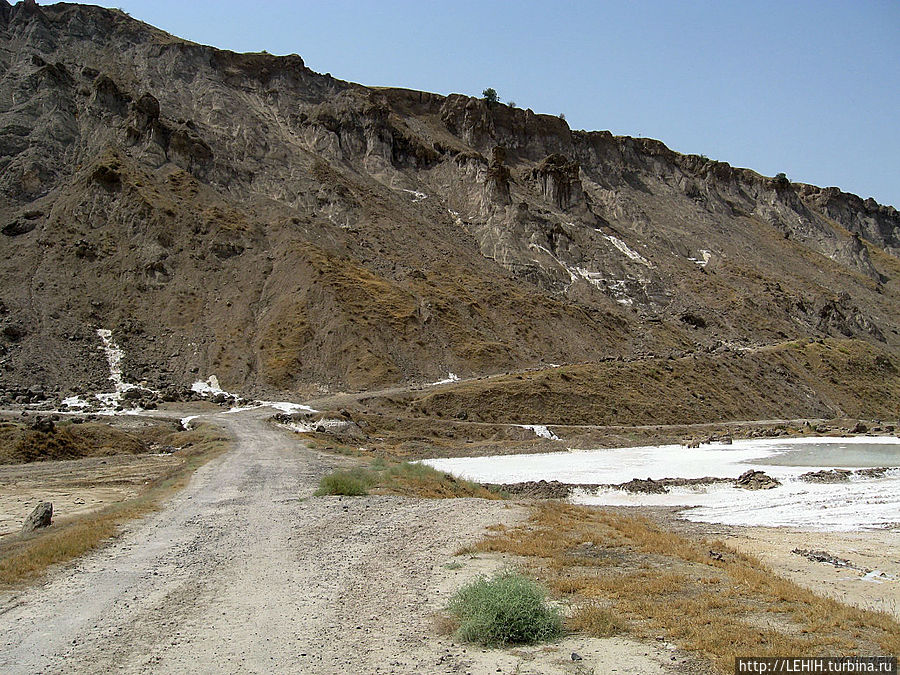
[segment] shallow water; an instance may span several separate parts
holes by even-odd
[[[797,479],[801,473],[832,468],[853,469],[900,465],[900,439],[893,437],[773,439],[738,441],[731,445],[711,444],[692,449],[674,445],[524,455],[428,460],[429,465],[455,475],[480,482],[505,483],[543,479],[574,483],[620,484],[635,478],[691,478],[712,477],[735,478],[748,469],[760,469],[782,481],[782,485],[772,490],[750,491],[726,485],[672,488],[667,494],[649,495],[604,488],[594,492],[580,492],[572,498],[578,503],[604,505],[685,506],[682,516],[690,520],[737,525],[790,526],[818,530],[852,530],[899,527],[900,521],[900,470],[892,470],[882,479],[854,477],[849,482],[833,484],[808,483]]]
[[[868,442],[869,439],[858,439],[863,442],[848,443],[836,438],[836,442],[822,443],[812,443],[796,447],[787,446],[777,454],[764,458],[767,465],[800,466],[819,465],[831,468],[854,468],[900,466],[900,445],[896,444]]]

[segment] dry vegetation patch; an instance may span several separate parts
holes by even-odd
[[[591,508],[556,503],[537,506],[529,523],[509,530],[501,527],[475,547],[476,551],[509,553],[524,557],[527,565],[552,591],[568,599],[573,609],[569,627],[602,637],[622,630],[645,639],[663,634],[681,648],[706,656],[721,672],[732,672],[735,656],[751,654],[761,656],[808,655],[900,654],[900,624],[887,614],[853,608],[811,592],[777,576],[755,559],[736,552],[717,541],[696,540],[663,530],[649,520]]]
[[[820,341],[795,341],[749,351],[717,354],[693,354],[678,358],[655,358],[582,364],[482,379],[405,395],[368,400],[371,410],[395,416],[465,419],[476,422],[569,425],[677,425],[755,419],[831,418],[837,415],[894,419],[900,416],[900,365],[889,350],[860,340],[825,339]],[[541,419],[535,420],[535,411],[540,411]]]
[[[359,496],[371,493],[432,498],[447,498],[470,497],[490,499],[500,499],[499,493],[491,491],[476,483],[459,479],[449,474],[438,471],[428,465],[415,463],[390,463],[378,458],[367,466],[332,472],[321,479],[317,495],[336,495]]]
[[[45,420],[41,424],[12,421],[0,421],[0,464],[14,464],[40,461],[73,459],[121,454],[138,454],[152,451],[155,446],[163,444],[172,430],[169,425],[153,425],[123,429],[108,424],[93,422],[77,423],[67,420],[56,422]]]
[[[0,544],[0,587],[21,583],[35,578],[52,565],[68,562],[100,546],[111,537],[116,535],[124,524],[157,508],[162,500],[185,485],[194,470],[226,449],[229,439],[223,432],[209,425],[202,425],[190,431],[172,433],[167,440],[179,449],[177,453],[180,462],[164,474],[147,484],[146,489],[136,497],[109,506],[97,512],[55,522],[51,526],[28,535],[13,535],[5,537]]]

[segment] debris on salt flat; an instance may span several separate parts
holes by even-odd
[[[352,425],[353,423],[343,419],[323,419],[313,422],[302,422],[296,421],[279,425],[297,433],[310,433],[323,430],[334,431],[344,429]]]

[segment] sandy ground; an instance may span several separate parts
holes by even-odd
[[[781,527],[739,527],[721,524],[690,522],[679,517],[682,508],[613,507],[612,510],[649,516],[666,528],[690,537],[722,542],[739,551],[757,558],[777,574],[824,596],[831,597],[843,603],[870,610],[887,612],[900,619],[900,530],[880,530],[848,532],[813,532]],[[856,569],[812,561],[791,551],[795,549],[821,551],[850,562]],[[884,572],[866,579],[866,570]]]
[[[311,498],[318,479],[336,460],[316,455],[262,420],[271,412],[258,410],[216,417],[236,435],[236,448],[199,469],[187,488],[170,500],[162,511],[134,523],[108,547],[51,574],[43,584],[6,599],[0,609],[0,671],[5,673],[284,672],[345,673],[646,673],[691,672],[681,655],[664,642],[645,644],[619,638],[605,640],[571,637],[552,645],[512,650],[486,650],[458,644],[435,631],[434,617],[456,589],[477,574],[491,572],[505,563],[498,557],[454,557],[455,550],[482,537],[487,526],[500,522],[511,525],[527,515],[521,506],[478,500],[423,500],[378,496],[358,498]],[[451,560],[463,563],[462,569],[447,569]],[[571,660],[576,651],[584,660]]]
[[[41,501],[50,501],[54,508],[54,521],[82,515],[135,496],[141,491],[146,483],[181,463],[175,455],[161,455],[125,455],[64,461],[53,461],[12,465],[0,465],[0,537],[20,531],[22,524],[33,508]]]
[[[891,613],[900,620],[900,531],[884,531],[832,533],[806,532],[783,528],[734,528],[719,538],[725,543],[764,562],[780,575],[825,596],[866,609]],[[837,567],[831,564],[813,561],[792,552],[794,549],[824,551],[833,556],[847,560],[856,568]],[[867,577],[867,571],[874,572]]]

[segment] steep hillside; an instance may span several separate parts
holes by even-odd
[[[300,393],[440,379],[449,371],[466,376],[577,363],[735,351],[807,337],[848,337],[900,367],[900,213],[842,192],[765,177],[699,156],[675,154],[658,141],[569,130],[565,120],[468,97],[358,86],[310,71],[299,56],[230,53],[180,40],[113,10],[63,3],[48,6],[0,3],[0,366],[5,387],[39,385],[59,393],[104,385],[106,370],[95,329],[108,328],[125,352],[125,377],[153,385],[183,385],[214,372],[227,390]]]

